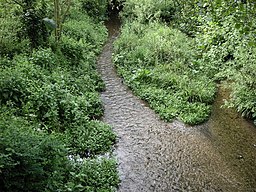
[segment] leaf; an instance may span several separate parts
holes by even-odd
[[[47,28],[50,30],[56,29],[57,26],[55,21],[51,19],[47,18],[44,18],[43,20]]]
[[[9,94],[7,93],[3,93],[3,96],[6,100],[9,96]]]
[[[241,27],[241,23],[236,23],[235,26],[236,29],[240,29]]]

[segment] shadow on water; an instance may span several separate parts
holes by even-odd
[[[217,98],[213,108],[213,113],[209,121],[204,125],[193,127],[186,126],[180,122],[166,123],[160,120],[158,116],[142,101],[133,95],[129,88],[124,85],[121,78],[117,74],[111,58],[113,50],[113,43],[119,34],[120,22],[117,13],[113,13],[106,25],[109,30],[109,38],[98,60],[98,69],[106,85],[106,90],[100,94],[105,110],[103,121],[111,125],[118,136],[118,140],[115,151],[116,156],[118,160],[118,168],[121,180],[118,192],[170,192],[174,191],[211,192],[256,192],[256,130],[253,125],[243,119],[231,109],[224,109],[220,107],[227,96],[228,92],[221,87]]]
[[[112,36],[117,37],[121,26],[121,21],[119,17],[119,13],[120,11],[117,7],[113,7],[113,9],[112,7],[110,11],[109,9],[109,18],[106,22],[105,20],[105,24],[108,29],[109,38],[114,37]]]
[[[217,97],[213,105],[212,115],[209,120],[206,124],[202,125],[202,130],[205,135],[209,138],[214,146],[217,150],[224,158],[230,165],[232,169],[236,170],[245,181],[249,188],[256,192],[256,129],[255,125],[251,122],[245,119],[238,113],[234,109],[223,107],[224,101],[229,99],[230,91],[223,85],[219,85]]]

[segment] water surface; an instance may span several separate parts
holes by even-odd
[[[213,110],[213,114],[209,122],[201,126],[193,127],[187,126],[177,120],[172,123],[165,123],[142,101],[133,95],[129,88],[123,84],[122,80],[117,74],[114,66],[111,60],[113,48],[113,43],[118,36],[120,22],[113,17],[107,24],[109,31],[109,38],[98,60],[98,68],[106,85],[106,91],[101,94],[105,110],[103,121],[111,125],[118,136],[118,141],[115,149],[121,181],[118,192],[152,192],[193,191],[198,192],[202,191],[213,192],[220,191],[227,192],[231,191],[248,192],[256,191],[255,185],[256,178],[255,174],[256,168],[256,164],[255,160],[256,154],[256,134],[253,125],[242,119],[237,114],[231,113],[227,110],[220,108],[224,94],[220,91]]]

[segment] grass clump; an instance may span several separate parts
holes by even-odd
[[[189,124],[196,124],[204,122],[209,117],[211,109],[211,105],[214,99],[216,88],[212,80],[202,73],[196,61],[196,55],[194,51],[194,41],[175,29],[171,29],[163,24],[153,22],[145,25],[136,21],[124,24],[120,38],[115,43],[115,53],[113,59],[117,67],[118,71],[124,78],[126,82],[134,91],[138,96],[147,101],[152,108],[159,114],[161,118],[168,121],[177,118]]]

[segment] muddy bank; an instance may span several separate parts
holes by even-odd
[[[106,91],[101,94],[105,109],[105,114],[102,120],[113,126],[114,130],[118,136],[118,140],[115,152],[119,163],[118,167],[121,179],[121,183],[119,189],[120,192],[149,192],[153,191],[160,192],[164,191],[168,192],[173,191],[249,191],[255,191],[252,185],[253,183],[248,181],[248,177],[242,174],[239,168],[235,169],[232,161],[230,162],[228,156],[223,155],[226,149],[219,146],[233,145],[232,141],[226,141],[230,144],[223,143],[222,139],[216,139],[222,131],[220,127],[214,124],[215,120],[206,125],[199,127],[189,127],[177,121],[170,123],[166,123],[160,120],[156,114],[143,102],[133,95],[131,91],[122,83],[122,79],[117,76],[116,72],[111,60],[113,46],[112,44],[118,35],[120,22],[114,18],[107,24],[110,32],[109,38],[98,61],[98,68],[106,85]],[[219,127],[217,131],[214,127]]]

